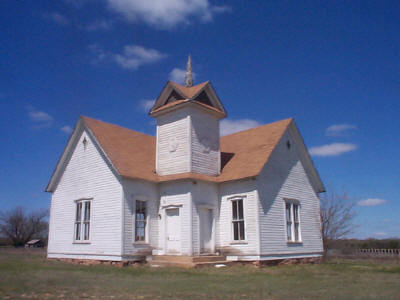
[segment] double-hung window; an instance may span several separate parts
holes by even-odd
[[[146,207],[146,201],[136,200],[135,205],[136,209],[135,210],[135,242],[145,242],[146,238],[146,220],[147,216]]]
[[[287,241],[290,242],[300,242],[301,240],[300,229],[300,223],[299,212],[300,208],[299,204],[294,202],[286,201],[285,206],[286,223]]]
[[[89,200],[80,200],[76,202],[75,225],[74,236],[74,240],[77,241],[89,241],[90,239],[90,228],[91,206],[91,201]]]
[[[236,199],[231,201],[232,203],[232,216],[233,236],[233,240],[236,241],[244,241],[245,239],[245,226],[243,208],[243,199]]]

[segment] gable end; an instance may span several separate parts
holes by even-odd
[[[107,156],[105,152],[101,147],[94,135],[91,131],[89,127],[85,124],[83,116],[78,121],[62,153],[52,174],[48,184],[45,190],[47,192],[53,192],[55,191],[64,172],[77,146],[77,144],[82,134],[85,132],[93,143],[97,151],[98,151],[105,162],[109,167],[118,180],[120,181],[118,171]]]

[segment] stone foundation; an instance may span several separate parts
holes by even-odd
[[[289,265],[306,264],[312,264],[321,263],[323,257],[313,257],[311,258],[293,258],[287,259],[269,260],[247,261],[229,261],[219,262],[228,265],[232,265],[239,266],[237,265],[248,266],[264,267],[269,266]],[[80,265],[112,265],[118,267],[138,266],[143,265],[147,262],[143,261],[118,261],[100,260],[82,259],[60,258],[48,258],[48,260],[53,261],[58,261],[70,263]],[[210,267],[213,264],[209,264]]]
[[[65,262],[73,264],[82,265],[111,265],[119,267],[136,266],[141,265],[145,262],[141,261],[117,261],[101,260],[81,259],[61,258],[48,258],[48,260],[53,261],[58,261]]]
[[[313,257],[311,258],[293,258],[285,259],[273,260],[269,260],[255,261],[254,264],[258,266],[268,266],[287,265],[308,264],[314,264],[321,263],[322,259],[322,257]]]

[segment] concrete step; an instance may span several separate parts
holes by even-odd
[[[226,259],[226,257],[224,256],[210,255],[206,255],[208,256],[201,256],[193,257],[193,262],[197,263],[200,262],[208,262],[225,261]]]
[[[193,268],[197,265],[195,263],[187,262],[186,263],[182,262],[176,262],[158,261],[152,261],[149,263],[150,267],[172,267],[189,268]]]
[[[183,256],[165,255],[154,255],[156,256],[152,256],[152,262],[166,262],[185,263],[189,263],[193,262],[193,257],[189,256]]]
[[[193,256],[184,256],[162,255],[155,255],[147,262],[153,267],[163,267],[174,266],[178,267],[191,268],[199,266],[203,266],[219,264],[225,264],[229,263],[224,256],[213,255],[197,256],[191,257]]]

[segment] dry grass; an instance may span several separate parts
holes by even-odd
[[[400,299],[400,265],[384,262],[377,263],[368,261],[336,260],[318,265],[303,265],[268,267],[264,268],[246,267],[208,268],[187,270],[175,268],[155,269],[144,266],[120,268],[113,266],[100,265],[84,266],[46,260],[43,251],[10,250],[0,249],[0,299],[28,298],[49,299],[76,299],[80,298],[95,299],[135,299],[172,298],[251,299],[285,299],[289,298],[304,299],[316,298],[331,299],[364,299],[373,298]]]

